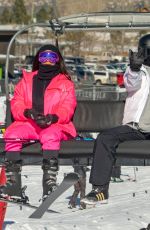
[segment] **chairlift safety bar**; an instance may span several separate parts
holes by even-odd
[[[115,30],[119,29],[128,30],[133,29],[149,29],[150,27],[150,13],[141,13],[133,12],[135,13],[129,12],[115,12],[111,13],[111,12],[106,13],[100,12],[96,12],[98,13],[81,14],[73,15],[66,17],[59,18],[57,21],[55,19],[53,20],[55,27],[59,29],[59,20],[64,26],[66,31],[69,30]]]

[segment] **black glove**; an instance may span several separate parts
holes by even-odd
[[[25,109],[24,112],[24,116],[27,118],[32,118],[30,119],[35,120],[37,115],[37,112],[33,109]]]
[[[56,123],[58,120],[58,116],[55,114],[47,114],[46,116],[46,120],[47,124],[51,123],[49,124],[53,123]]]
[[[36,124],[41,128],[46,128],[53,123],[56,123],[58,120],[58,116],[54,114],[47,114],[46,116],[42,114],[38,114],[35,120]]]
[[[143,63],[144,63],[144,59],[143,50],[141,49],[140,48],[138,52],[134,52],[131,50],[129,50],[129,58],[130,66],[131,70],[136,72],[140,71],[140,69]]]

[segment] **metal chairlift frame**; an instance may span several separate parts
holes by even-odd
[[[48,22],[50,23],[37,23],[31,24],[20,29],[12,38],[8,46],[6,55],[5,74],[5,83],[6,103],[6,107],[10,109],[10,98],[8,84],[8,79],[9,59],[11,47],[17,36],[19,35],[30,28],[35,27],[46,27],[54,33],[58,43],[58,35],[62,34],[68,31],[75,31],[73,32],[80,31],[98,31],[107,32],[115,30],[124,30],[129,31],[145,29],[146,30],[150,28],[150,13],[148,12],[144,13],[130,12],[96,12],[94,13],[77,14],[64,17],[56,18],[56,17],[53,19]],[[10,115],[9,109],[6,114],[6,126],[8,126],[10,122]]]

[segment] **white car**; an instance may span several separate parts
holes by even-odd
[[[113,73],[117,73],[117,70],[110,64],[98,64],[97,67],[98,70],[101,71],[107,71]]]
[[[87,62],[84,64],[90,71],[94,72],[92,71],[95,70],[97,67],[97,63]]]
[[[98,65],[97,70],[94,71],[94,77],[96,86],[97,85],[105,85],[103,84],[117,85],[117,73],[115,69],[114,71],[112,67],[112,71],[110,66],[110,70],[109,68],[108,70],[109,66],[106,67],[105,65]]]
[[[98,71],[94,71],[94,76],[95,84],[98,86],[106,84],[109,84],[109,73],[106,71],[102,71],[96,70]]]

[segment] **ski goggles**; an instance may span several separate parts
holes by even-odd
[[[41,64],[49,63],[54,64],[59,61],[59,57],[58,54],[50,50],[45,50],[47,51],[40,52],[39,55],[39,62],[43,63]]]

